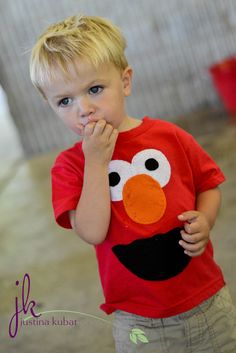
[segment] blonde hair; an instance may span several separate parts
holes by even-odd
[[[75,60],[79,58],[87,61],[96,67],[105,63],[113,63],[116,67],[122,71],[129,65],[124,53],[126,46],[126,41],[118,28],[109,21],[103,18],[95,16],[72,16],[63,21],[52,25],[47,28],[38,39],[31,52],[30,65],[30,75],[32,83],[42,92],[42,86],[46,83],[51,81],[55,76],[55,69],[61,70],[65,77],[68,77],[68,65],[75,64]]]

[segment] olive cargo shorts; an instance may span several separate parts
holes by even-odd
[[[191,310],[178,315],[162,319],[156,319],[148,318],[118,310],[115,313],[113,324],[113,334],[117,353],[137,353],[135,352],[149,353],[236,353],[236,309],[233,304],[227,287],[224,287],[215,295]]]

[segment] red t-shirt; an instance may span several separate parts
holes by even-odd
[[[191,135],[170,122],[155,120],[145,117],[139,126],[131,130],[119,133],[112,159],[109,165],[109,174],[111,201],[111,219],[107,236],[103,243],[95,246],[99,270],[105,301],[100,308],[109,314],[118,309],[144,316],[156,318],[172,316],[191,309],[217,292],[224,284],[222,272],[214,260],[211,241],[209,241],[205,251],[201,256],[191,258],[184,254],[184,250],[179,244],[180,234],[183,224],[176,217],[183,212],[195,209],[196,197],[199,193],[214,188],[224,181],[224,176],[219,168],[209,155],[198,145]],[[81,141],[59,155],[52,169],[52,198],[56,221],[63,227],[71,228],[68,211],[75,209],[78,203],[83,183],[84,158]]]

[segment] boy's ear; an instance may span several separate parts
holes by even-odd
[[[131,93],[132,81],[132,77],[133,71],[131,67],[129,66],[127,66],[123,72],[122,74],[123,88],[124,94],[125,96],[129,96]]]

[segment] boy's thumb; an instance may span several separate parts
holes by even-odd
[[[192,223],[198,216],[198,212],[193,210],[189,211],[186,211],[176,217],[181,221],[186,221],[190,223]]]

